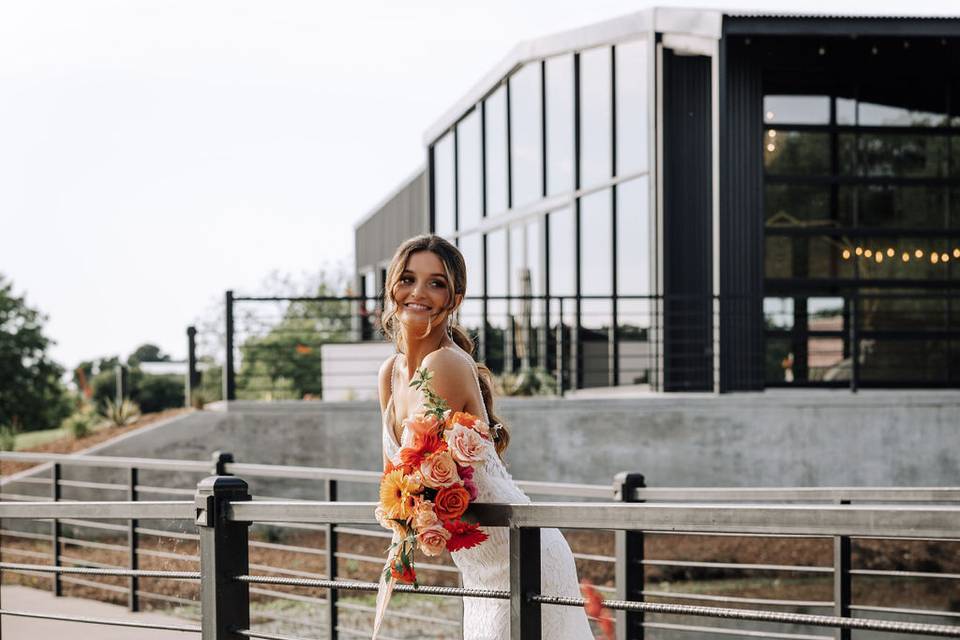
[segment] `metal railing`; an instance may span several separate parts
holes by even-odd
[[[510,601],[512,638],[541,638],[541,605],[584,607],[584,599],[540,592],[540,528],[551,527],[570,529],[611,529],[624,534],[663,533],[668,534],[832,536],[841,554],[852,537],[954,540],[960,531],[960,506],[939,504],[757,504],[649,502],[643,503],[538,503],[523,505],[473,505],[470,515],[483,525],[509,527],[510,591],[486,591],[444,586],[399,586],[397,591],[427,595],[488,598]],[[250,596],[253,584],[328,590],[328,638],[338,637],[336,593],[343,590],[375,591],[376,583],[339,579],[334,569],[317,578],[274,576],[250,572],[248,527],[257,522],[280,522],[331,527],[374,524],[373,503],[339,503],[327,501],[253,501],[242,479],[221,474],[200,481],[193,501],[163,502],[64,502],[0,503],[0,519],[190,520],[197,526],[200,550],[200,572],[182,572],[104,569],[0,563],[1,570],[49,572],[54,575],[90,574],[161,578],[173,580],[201,580],[201,627],[178,627],[179,631],[202,631],[204,637],[219,640],[247,637],[280,638],[250,628]],[[643,630],[660,628],[711,629],[643,620],[646,613],[833,628],[842,636],[851,629],[960,637],[960,626],[851,617],[849,602],[833,602],[833,616],[763,610],[650,602],[641,593],[606,601],[606,608],[618,611],[620,638],[642,638]],[[845,497],[875,500],[954,500],[960,488],[915,490],[835,489],[770,491],[764,498],[785,499],[801,496],[830,501]],[[636,476],[621,476],[620,497],[638,499],[669,498],[675,490],[658,491],[637,486]],[[628,573],[639,574],[642,557],[620,557]],[[836,583],[842,583],[849,561],[829,569]],[[63,617],[80,623],[127,624],[121,621]],[[1,615],[43,617],[32,612],[0,610]],[[726,500],[736,493],[728,488],[709,497]],[[623,538],[617,552],[630,549],[629,539]],[[945,580],[957,580],[959,575],[940,575]],[[796,634],[774,634],[778,637],[802,637]],[[749,499],[761,497],[754,489]]]

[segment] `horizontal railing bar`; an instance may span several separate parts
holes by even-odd
[[[610,500],[614,499],[614,489],[608,485],[599,485],[572,483],[529,481],[516,481],[517,485],[526,493],[538,495],[554,495],[570,497],[589,497]]]
[[[0,536],[19,537],[30,539],[48,541],[52,540],[50,534],[45,534],[30,532],[23,532],[4,529],[0,529]]]
[[[378,583],[373,582],[326,580],[296,579],[280,578],[272,576],[252,575],[241,575],[234,578],[239,581],[254,584],[270,584],[318,588],[363,591],[377,591],[379,587]],[[467,589],[463,588],[428,585],[422,585],[418,587],[408,584],[395,584],[393,591],[398,592],[418,593],[429,595],[490,598],[495,599],[510,599],[509,591]]]
[[[392,539],[392,534],[383,530],[375,530],[363,529],[354,527],[336,526],[335,529],[337,533],[389,539]]]
[[[53,580],[55,576],[52,574],[31,571],[19,570],[7,570],[12,573],[16,573],[25,575],[33,577],[36,577]],[[61,580],[66,580],[66,578],[61,578]]]
[[[662,560],[651,559],[641,560],[642,565],[651,566],[690,567],[717,568],[744,570],[781,571],[823,573],[833,573],[833,567],[793,565],[757,564],[699,561]]]
[[[232,475],[255,477],[275,477],[295,479],[328,479],[352,482],[379,484],[382,477],[382,472],[331,468],[321,468],[315,467],[261,464],[241,463],[227,463],[224,467],[225,473]]]
[[[310,640],[309,638],[276,634],[257,631],[246,629],[248,630],[234,630],[234,634],[244,637],[266,640]]]
[[[199,607],[201,603],[199,600],[193,600],[176,596],[173,596],[146,591],[141,590],[137,590],[136,594],[140,597],[186,606],[194,606]],[[128,588],[121,588],[123,592],[128,592]],[[179,612],[176,614],[182,616],[184,612]]]
[[[62,525],[66,525],[119,532],[126,532],[129,528],[124,525],[100,522],[78,518],[65,518],[60,520]]]
[[[261,564],[259,563],[249,563],[249,570],[262,571],[296,577],[306,578],[327,579],[327,575],[314,572],[304,571]]]
[[[456,627],[461,627],[463,621],[421,615],[395,610],[388,610],[386,618],[404,619],[424,622],[437,623],[444,625]],[[369,613],[375,613],[377,608],[359,604],[339,601],[336,607],[348,610],[359,611]]]
[[[920,578],[926,579],[928,578],[937,579],[960,580],[960,574],[950,573],[920,572],[910,571],[888,570],[852,569],[848,572],[852,575],[875,576],[897,577]]]
[[[33,565],[14,563],[0,562],[0,570],[25,570],[64,574],[112,576],[129,577],[133,576],[179,580],[201,580],[201,572],[156,571],[148,570],[133,570],[116,568],[112,569],[81,567],[66,567],[47,565]]]
[[[674,599],[708,601],[727,603],[752,604],[774,606],[819,607],[832,607],[834,603],[829,601],[779,600],[775,599],[753,598],[723,595],[698,594],[692,593],[670,591],[642,590],[642,595],[648,597],[670,598]]]
[[[279,621],[285,623],[326,629],[329,625],[317,621],[300,618],[295,618],[277,613],[273,613],[259,608],[251,612],[251,625],[255,619],[258,623],[263,620],[274,621]]]
[[[165,459],[64,454],[25,452],[0,452],[0,460],[24,462],[58,462],[65,466],[79,466],[129,469],[134,467],[141,470],[157,470],[211,472],[211,464],[207,461],[200,461]]]
[[[863,535],[918,536],[933,538],[953,537],[960,528],[960,507],[935,505],[891,505],[881,506],[849,505],[767,505],[616,503],[537,503],[523,505],[473,504],[469,512],[478,522],[490,526],[539,527],[686,531],[741,533],[774,533],[859,536]],[[317,523],[338,522],[352,524],[373,524],[375,503],[331,502],[230,502],[227,508],[227,519],[235,521],[253,521],[262,520]]]
[[[147,485],[137,485],[135,490],[139,493],[148,494],[174,495],[191,496],[195,495],[196,491],[195,489],[164,487],[159,487]]]
[[[603,563],[615,563],[616,559],[615,557],[597,554],[590,554],[573,552],[573,558],[586,561],[593,561]]]
[[[325,532],[327,528],[321,524],[312,524],[304,523],[286,522],[271,520],[253,521],[253,526],[276,526],[302,530]]]
[[[119,551],[124,552],[128,550],[127,546],[118,544],[106,543],[61,536],[60,541],[67,545],[86,548],[91,548],[112,551]]]
[[[370,556],[362,554],[358,554],[346,552],[337,552],[335,556],[339,559],[354,560],[361,562],[365,562],[382,565],[385,563],[385,559],[381,557]],[[426,563],[421,561],[417,563],[417,567],[426,570],[431,570],[454,573],[459,573],[459,569],[455,566]]]
[[[95,489],[106,490],[127,490],[127,485],[112,483],[105,483],[86,481],[61,479],[57,482],[59,486],[70,487]]]
[[[64,554],[59,555],[60,560],[68,564],[84,566],[91,568],[106,569],[113,569],[122,568],[117,565],[81,558],[71,556]]]
[[[112,519],[188,519],[192,520],[196,517],[194,503],[185,501],[129,502],[93,501],[91,502],[60,502],[0,503],[0,518],[28,519],[79,518]]]
[[[112,584],[72,577],[64,576],[60,578],[62,583],[74,584],[87,587],[94,588],[113,593],[127,594],[129,591],[127,587],[120,586]]]
[[[48,559],[52,556],[50,552],[39,552],[30,550],[7,547],[0,547],[0,553],[18,555],[40,559]]]
[[[46,496],[12,493],[0,491],[0,500],[4,500],[24,502],[53,502],[52,498]]]
[[[201,627],[194,625],[178,625],[147,623],[143,623],[121,620],[58,615],[7,609],[0,609],[0,615],[21,617],[102,625],[147,629],[200,633]]]
[[[251,587],[249,592],[252,594],[263,595],[279,599],[284,599],[292,601],[314,604],[324,604],[327,602],[326,598],[320,598],[312,596],[306,596],[296,593],[279,591],[267,589]]]
[[[643,628],[692,632],[699,633],[753,637],[793,640],[831,640],[834,636],[821,635],[796,634],[749,630],[733,628],[711,627],[654,622],[642,622]]]
[[[200,556],[195,554],[186,554],[159,550],[138,548],[136,552],[140,555],[148,557],[153,557],[167,559],[175,561],[192,562],[200,562]]]
[[[942,611],[922,609],[903,608],[861,605],[850,605],[851,610],[865,611],[881,613],[888,613],[923,616],[956,618],[960,619],[960,612],[954,611]]]
[[[686,615],[713,618],[755,621],[889,632],[897,632],[949,637],[960,637],[960,626],[936,625],[921,623],[868,619],[743,609],[737,609],[658,603],[611,600],[605,600],[602,605],[612,610],[636,611],[648,613]],[[583,598],[537,595],[532,595],[529,600],[543,604],[583,607],[585,603]]]
[[[27,477],[17,478],[15,482],[19,484],[19,483],[30,484],[36,484],[51,485],[51,477],[43,477]]]
[[[356,637],[371,637],[371,631],[364,631],[338,625],[336,629],[338,633]],[[395,637],[379,634],[378,637],[382,640],[402,640]]]
[[[156,529],[145,527],[137,527],[136,532],[143,535],[147,535],[157,537],[164,537],[182,540],[199,541],[199,534],[175,531],[171,531],[160,529]],[[128,528],[118,525],[122,531],[126,531]]]
[[[319,549],[294,545],[288,545],[280,543],[274,543],[256,540],[251,540],[248,545],[252,548],[259,548],[284,551],[289,551],[307,554],[318,555],[326,555],[326,548]]]
[[[667,488],[638,488],[634,490],[634,498],[638,500],[656,500],[705,502],[714,500],[728,502],[755,501],[797,501],[804,502],[846,500],[857,502],[889,501],[898,502],[953,502],[960,501],[960,487],[758,487],[671,487]]]

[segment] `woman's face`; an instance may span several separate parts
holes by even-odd
[[[443,321],[453,286],[447,280],[442,262],[436,254],[430,251],[419,251],[410,255],[405,268],[401,274],[394,292],[398,318],[404,325],[426,332],[428,323],[435,326]]]

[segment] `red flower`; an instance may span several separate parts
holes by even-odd
[[[433,453],[447,449],[446,443],[435,433],[416,433],[413,437],[410,445],[401,449],[399,455],[401,462],[405,465],[412,468],[418,467],[427,456]]]
[[[614,634],[613,619],[609,612],[604,606],[604,601],[595,587],[589,581],[585,580],[581,584],[581,588],[585,601],[584,608],[588,617],[595,619],[598,623],[603,633],[606,640],[613,640]]]
[[[463,515],[468,506],[470,498],[469,492],[461,484],[454,484],[454,485],[440,489],[434,499],[434,510],[438,518],[445,521],[458,519]]]
[[[416,582],[416,574],[412,565],[403,567],[401,562],[398,560],[395,564],[391,566],[391,576],[401,582],[408,583],[412,583]]]
[[[488,538],[487,534],[480,530],[479,525],[467,523],[460,520],[443,522],[443,526],[451,533],[451,537],[447,542],[447,550],[452,552],[464,549],[468,549],[478,545]]]

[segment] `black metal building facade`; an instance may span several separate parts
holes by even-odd
[[[376,286],[375,271],[401,239],[380,231],[380,215],[421,221],[409,234],[429,230],[456,241],[469,263],[468,295],[459,320],[477,334],[483,358],[498,372],[538,366],[556,374],[565,388],[643,384],[655,390],[742,391],[801,386],[960,387],[960,19],[783,16],[656,8],[519,45],[424,134],[428,155],[423,206],[412,202],[410,212],[377,212],[358,234],[357,256],[364,255],[359,274]]]

